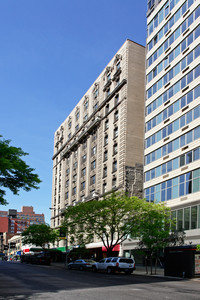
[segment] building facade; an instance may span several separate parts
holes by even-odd
[[[128,39],[119,50],[63,123],[61,125],[55,133],[54,142],[53,169],[53,179],[51,215],[51,228],[58,228],[61,224],[62,212],[67,205],[74,205],[80,201],[88,201],[100,198],[107,192],[118,189],[128,191],[130,195],[142,196],[143,169],[144,125],[145,51],[144,47]]]
[[[7,211],[0,211],[0,252],[4,250],[4,245],[7,245],[9,239],[15,235],[18,234],[22,233],[26,228],[33,224],[43,224],[45,223],[45,219],[44,214],[37,214],[34,212],[34,208],[31,206],[23,206],[20,213],[14,209],[10,209]]]
[[[172,217],[176,219],[177,230],[184,230],[186,234],[186,243],[200,244],[200,121],[200,24],[200,0],[180,0],[158,1],[148,0],[147,23],[146,90],[145,141],[144,196],[148,201],[163,202],[172,209]]]

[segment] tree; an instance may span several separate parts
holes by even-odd
[[[140,226],[139,239],[139,247],[144,249],[148,254],[150,258],[151,266],[151,275],[152,273],[152,259],[154,254],[156,262],[155,265],[155,274],[156,272],[157,260],[159,251],[168,245],[173,241],[177,240],[178,235],[172,234],[170,239],[170,231],[173,225],[173,221],[170,217],[170,209],[163,204],[157,204],[150,202],[145,202],[143,206],[143,216],[141,220]],[[147,260],[146,263],[146,270],[148,273],[147,266]]]
[[[22,233],[23,239],[23,244],[33,244],[40,247],[45,248],[45,246],[47,243],[49,248],[49,243],[54,243],[59,237],[59,232],[50,228],[50,226],[45,224],[34,224],[30,226]]]
[[[103,200],[97,201],[96,200],[78,204],[75,206],[68,206],[66,210],[63,225],[67,231],[70,243],[78,246],[84,245],[93,241],[94,236],[101,240],[107,251],[107,255],[111,257],[113,248],[118,244],[126,240],[131,233],[137,235],[139,229],[140,219],[142,215],[142,204],[146,201],[135,197],[130,198],[124,193],[115,192],[106,196]]]
[[[33,188],[38,190],[38,185],[41,181],[38,176],[38,175],[33,173],[34,169],[27,165],[21,158],[22,157],[28,155],[28,154],[24,152],[21,148],[10,146],[10,140],[6,140],[2,139],[4,140],[0,140],[0,187],[8,188],[13,194],[18,195],[19,190],[22,189],[29,192]],[[0,189],[0,204],[4,205],[8,204],[5,198],[6,193],[4,189]],[[2,138],[1,134],[0,138]]]

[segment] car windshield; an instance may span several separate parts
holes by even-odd
[[[95,261],[94,260],[86,259],[85,258],[85,262],[90,263],[95,263]]]

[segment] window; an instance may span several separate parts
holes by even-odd
[[[108,153],[107,149],[104,153],[104,160],[105,162],[108,158]]]
[[[120,69],[120,61],[118,61],[116,65],[116,68],[117,70]]]
[[[81,171],[81,175],[82,177],[86,175],[86,168],[83,168]]]
[[[82,148],[83,150],[87,148],[87,141],[84,141],[82,145]]]
[[[111,79],[111,73],[108,73],[107,76],[107,81],[110,81]]]
[[[110,88],[108,88],[106,92],[107,96],[111,95],[110,94]]]
[[[85,163],[86,161],[87,155],[85,153],[82,157],[82,163]]]
[[[91,185],[95,184],[96,180],[96,175],[93,175],[90,179],[90,183]]]
[[[96,160],[94,160],[91,164],[91,170],[94,170],[96,167]]]
[[[78,120],[80,116],[80,112],[78,111],[76,114],[76,122]]]
[[[103,177],[107,177],[107,166],[105,166],[103,170]]]
[[[75,128],[75,131],[78,131],[79,127],[79,124],[77,124]]]
[[[118,121],[119,117],[119,114],[117,110],[114,114],[114,122]]]
[[[89,105],[89,101],[87,99],[84,103],[84,110],[87,110]]]
[[[107,104],[105,108],[105,114],[108,114],[109,110],[109,104]]]
[[[105,182],[103,185],[103,193],[106,193],[107,189],[107,184]]]
[[[118,137],[118,128],[117,126],[114,130],[114,138]]]
[[[95,141],[97,138],[97,131],[94,131],[92,134],[92,141]]]
[[[109,127],[109,120],[106,120],[105,123],[105,129],[106,131]]]
[[[114,103],[116,106],[119,102],[119,94],[117,94],[114,99]]]
[[[115,81],[116,85],[116,88],[120,83],[120,77],[117,77]]]
[[[96,153],[97,147],[95,145],[91,150],[91,156],[94,156]]]
[[[93,110],[96,111],[97,111],[98,107],[98,103],[95,103],[93,107]]]
[[[72,125],[72,121],[69,121],[68,125],[68,129],[71,129]]]
[[[82,121],[86,122],[88,118],[88,114],[87,113],[84,117],[84,120]]]
[[[116,186],[116,181],[117,183],[116,178],[117,177],[113,177],[112,182],[112,188],[115,188]]]
[[[81,191],[85,189],[85,181],[81,183]]]
[[[117,161],[114,161],[113,164],[113,172],[116,172],[117,170]]]
[[[71,133],[68,134],[68,139],[72,138],[71,137]]]
[[[107,134],[104,138],[104,145],[107,145],[108,143],[108,136]]]
[[[69,185],[69,180],[67,180],[66,183],[66,187],[70,186]]]
[[[78,164],[77,163],[76,161],[73,165],[73,169],[76,169]]]
[[[73,177],[73,183],[76,183],[77,179],[77,175],[76,173]]]
[[[69,167],[66,171],[66,175],[69,175],[70,173],[70,169]]]
[[[113,147],[113,155],[117,154],[118,152],[118,144],[116,142]]]
[[[76,195],[76,188],[75,186],[72,190],[72,194],[73,196]]]
[[[78,150],[75,150],[74,153],[74,157],[75,159],[78,155]]]
[[[99,89],[100,88],[96,87],[93,93],[94,99],[96,99],[98,97],[99,93]]]

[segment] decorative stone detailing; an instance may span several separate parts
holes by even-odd
[[[125,166],[125,191],[128,192],[129,196],[136,196],[140,198],[143,198],[143,165],[138,163],[137,162],[135,167]]]

